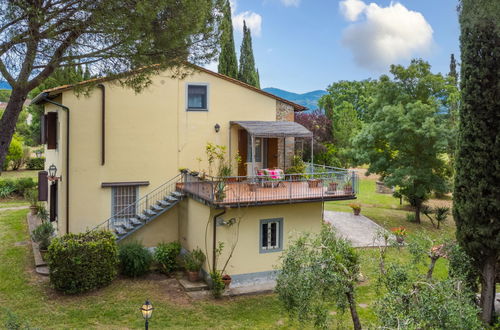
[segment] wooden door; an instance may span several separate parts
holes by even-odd
[[[241,160],[238,165],[238,176],[246,176],[247,174],[247,165],[246,167],[248,153],[247,152],[248,135],[246,130],[242,129],[238,131],[238,151],[239,155],[241,158]]]
[[[49,218],[51,222],[56,221],[57,219],[58,198],[57,187],[58,189],[57,180],[50,185],[50,203]]]
[[[267,167],[270,168],[277,168],[278,166],[278,139],[276,138],[269,138],[267,141]]]

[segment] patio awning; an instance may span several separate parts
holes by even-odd
[[[314,134],[303,126],[295,122],[285,121],[231,121],[230,124],[233,125],[239,125],[244,129],[251,135],[255,137],[274,138],[291,137],[312,138]]]

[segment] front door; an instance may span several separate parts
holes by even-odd
[[[278,139],[276,138],[271,138],[267,139],[267,167],[270,168],[277,168],[278,166]]]
[[[50,196],[50,203],[49,218],[51,222],[52,222],[57,220],[58,196],[57,189],[58,188],[57,181],[51,183],[50,188],[49,194]]]

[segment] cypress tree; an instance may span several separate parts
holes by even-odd
[[[481,276],[481,298],[482,320],[487,323],[493,323],[495,288],[495,279],[500,248],[500,99],[499,91],[500,63],[500,3],[496,0],[462,0],[460,10],[461,35],[460,40],[462,61],[461,68],[461,84],[462,98],[460,108],[460,117],[457,154],[455,169],[456,173],[454,191],[454,217],[457,227],[457,239],[466,252],[472,257]]]
[[[239,80],[255,87],[260,88],[260,85],[258,73],[255,67],[255,62],[252,45],[251,30],[246,26],[246,22],[244,20],[243,33],[243,38],[240,50],[240,62],[238,78]]]
[[[223,15],[221,23],[222,34],[221,37],[221,52],[219,57],[218,72],[233,78],[238,79],[238,66],[235,48],[233,30],[232,22],[231,17],[231,9],[229,0],[224,0],[222,7],[222,13]]]
[[[455,83],[455,85],[458,81],[458,74],[456,69],[457,67],[456,58],[455,60],[454,54],[451,54],[450,59],[450,70],[448,75],[454,79]]]

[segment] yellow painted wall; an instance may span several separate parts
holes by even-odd
[[[136,241],[140,242],[147,247],[156,247],[160,243],[164,242],[166,243],[174,241],[178,241],[178,211],[180,206],[178,204],[168,211],[164,213],[129,236],[123,240],[123,242],[132,241]]]
[[[222,217],[225,221],[235,217],[240,220],[239,231],[237,225],[229,226],[217,226],[217,242],[222,241],[225,245],[223,253],[218,262],[218,270],[222,268],[227,259],[233,245],[237,246],[225,272],[232,275],[270,271],[275,270],[274,266],[278,266],[281,252],[260,253],[259,245],[260,239],[260,220],[278,218],[283,218],[283,248],[287,248],[290,238],[300,232],[319,232],[322,224],[322,202],[312,203],[290,204],[254,207],[246,207],[238,209],[229,209]],[[212,263],[212,232],[214,215],[218,214],[223,210],[213,209],[189,198],[185,206],[185,213],[180,213],[179,233],[181,244],[188,250],[198,247],[209,254],[207,256]],[[206,232],[208,250],[204,248],[205,236]]]
[[[198,72],[181,80],[171,78],[167,73],[154,77],[152,85],[139,94],[109,82],[104,83],[106,90],[106,164],[101,166],[101,91],[97,88],[91,91],[90,96],[77,95],[72,91],[65,91],[59,101],[70,108],[71,116],[70,187],[70,232],[80,232],[91,228],[111,217],[111,188],[101,188],[101,182],[150,181],[149,186],[139,188],[139,197],[143,196],[177,174],[180,167],[199,169],[198,157],[205,158],[205,144],[209,142],[229,146],[229,122],[240,120],[262,120],[271,121],[276,119],[276,99],[252,91],[204,72]],[[188,83],[209,83],[208,112],[186,112],[186,84]],[[64,161],[60,152],[47,150],[47,167],[53,162],[62,170]],[[65,222],[64,198],[59,198],[59,227]],[[65,141],[65,130],[61,129],[60,141]],[[218,123],[221,127],[220,132],[216,133],[213,126]],[[59,118],[60,128],[64,119],[64,113]],[[204,170],[208,167],[205,161],[201,166]],[[233,155],[237,150],[237,143],[235,148],[231,148]],[[54,107],[46,105],[46,112]],[[59,151],[63,147],[63,143],[59,143]],[[60,197],[65,194],[60,188]]]

